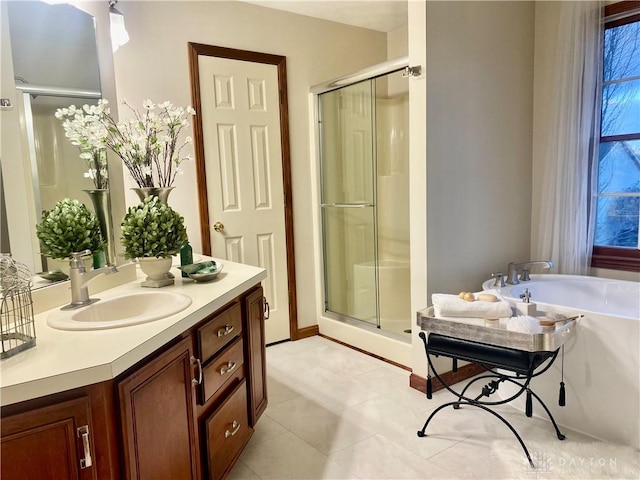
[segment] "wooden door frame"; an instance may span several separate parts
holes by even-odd
[[[194,131],[194,149],[200,221],[200,229],[203,254],[211,256],[211,241],[204,147],[204,136],[202,123],[199,68],[199,55],[272,65],[276,65],[278,78],[280,131],[284,198],[285,237],[287,257],[289,325],[290,339],[295,340],[307,335],[299,331],[297,317],[297,300],[296,289],[292,191],[288,109],[286,70],[286,57],[282,56],[189,42],[188,50],[192,104],[196,112],[193,123]]]

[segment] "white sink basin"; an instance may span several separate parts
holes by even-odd
[[[47,322],[50,327],[63,330],[94,330],[116,328],[149,322],[171,316],[187,308],[192,302],[188,296],[172,292],[150,291],[146,292],[138,292],[101,300],[88,306],[73,310],[57,310],[49,315]]]

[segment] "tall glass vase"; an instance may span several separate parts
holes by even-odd
[[[158,196],[160,203],[168,204],[168,196],[175,187],[137,187],[131,189],[137,194],[141,201],[144,201],[147,197],[152,196]]]
[[[102,239],[107,243],[104,251],[106,265],[115,265],[115,250],[111,210],[109,189],[93,189],[89,190],[84,190],[91,199],[94,209],[101,231]]]

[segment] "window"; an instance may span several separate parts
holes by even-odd
[[[640,1],[613,4],[606,7],[605,12],[606,19],[603,44],[603,64],[599,156],[597,172],[597,201],[594,246],[592,266],[625,270],[640,271],[640,235],[639,231],[640,209]]]

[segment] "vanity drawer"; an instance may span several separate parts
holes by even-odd
[[[206,420],[204,424],[206,444],[209,478],[215,480],[222,478],[233,463],[250,437],[253,431],[248,425],[247,394],[246,381],[243,380],[214,414]]]
[[[196,335],[197,343],[197,350],[203,363],[207,362],[213,355],[227,344],[233,338],[240,335],[242,331],[242,325],[241,308],[239,303],[236,303],[216,316],[201,327],[197,329]]]
[[[242,338],[237,338],[233,343],[226,348],[219,354],[207,365],[203,367],[203,396],[201,404],[205,403],[224,385],[234,380],[242,380],[244,377],[244,370],[243,366],[244,362],[243,347],[243,343]]]

